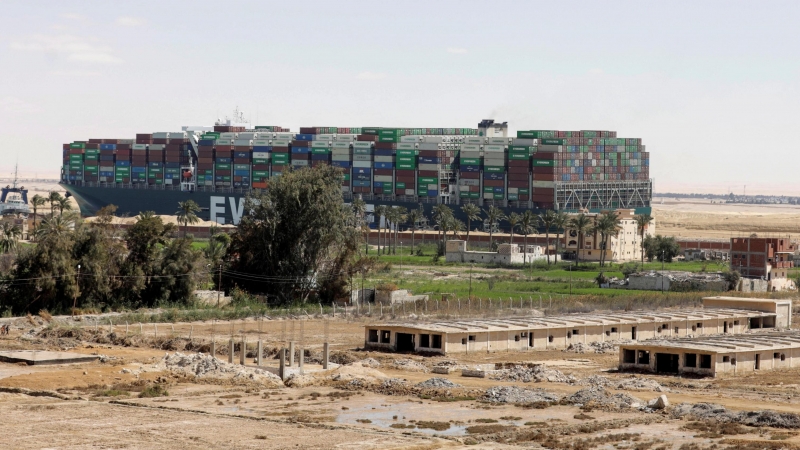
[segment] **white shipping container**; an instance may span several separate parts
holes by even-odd
[[[131,139],[120,139],[118,142],[118,144],[125,144],[130,145],[134,144],[135,140]]]
[[[269,159],[272,153],[268,152],[253,152],[251,156],[255,159]]]
[[[289,140],[280,139],[276,139],[272,141],[272,146],[275,147],[287,147],[291,144]]]
[[[394,157],[392,156],[382,156],[378,155],[374,156],[374,162],[380,162],[389,163],[394,162]]]
[[[438,190],[439,188],[438,184],[428,184],[427,186],[428,190]]]
[[[312,139],[316,141],[331,141],[335,138],[333,134],[318,134],[312,136]]]
[[[459,179],[459,184],[466,186],[480,186],[480,180],[478,179]]]
[[[329,141],[312,141],[311,143],[311,147],[314,148],[330,148]]]
[[[532,187],[537,188],[554,188],[555,186],[555,182],[551,181],[541,181],[533,180],[531,183]]]
[[[166,145],[164,144],[150,144],[149,146],[149,150],[162,150],[164,149]]]
[[[237,139],[244,140],[244,139],[248,140],[252,140],[255,139],[258,135],[258,133],[252,132],[243,132],[238,134]]]
[[[220,139],[216,140],[216,145],[233,145],[233,141],[230,139]]]
[[[509,138],[500,138],[497,137],[493,138],[488,138],[488,144],[491,145],[507,145],[509,142]]]
[[[168,185],[168,184],[172,184],[173,183],[173,179],[164,179],[163,182],[163,184]]]
[[[356,139],[356,135],[350,134],[339,134],[335,136],[335,140],[337,141],[350,142],[355,140]]]
[[[372,143],[370,142],[362,141],[358,141],[353,143],[353,147],[355,148],[366,149],[371,149],[372,147]]]
[[[372,161],[362,161],[354,160],[353,163],[353,167],[358,168],[371,168],[372,166]]]
[[[291,165],[296,166],[307,166],[309,165],[309,161],[307,160],[292,160],[291,163]]]
[[[165,139],[169,138],[169,133],[167,132],[154,132],[156,133],[152,133],[152,138],[155,139]]]
[[[373,157],[371,156],[373,155],[368,155],[354,154],[353,157],[353,161],[357,161],[362,162],[366,161],[367,162],[371,162]],[[360,166],[358,167],[362,167],[364,166]]]
[[[485,138],[479,137],[466,137],[464,140],[464,144],[473,145],[481,145],[485,143]]]
[[[437,164],[419,164],[418,167],[419,170],[437,170],[439,169],[439,165]]]
[[[393,176],[391,175],[375,175],[374,177],[374,181],[377,182],[393,182]]]
[[[485,152],[494,152],[492,153],[503,152],[505,149],[505,147],[501,145],[487,145],[483,148]]]
[[[558,145],[539,145],[536,151],[541,152],[557,153],[561,153],[563,151],[563,147]]]
[[[286,140],[291,141],[295,136],[291,133],[275,133],[274,135],[274,139],[282,140]]]
[[[234,145],[237,146],[251,146],[253,145],[253,141],[248,139],[238,139],[234,140]]]
[[[518,192],[519,188],[513,187],[509,187],[508,189],[508,193],[511,194],[518,194]]]
[[[436,136],[424,135],[426,136],[421,136],[422,138],[421,142],[426,143],[440,143],[444,142],[445,138],[442,136]]]
[[[406,189],[405,191],[405,195],[416,195],[416,193],[415,189]]]
[[[132,147],[133,150],[147,150],[147,145],[145,144],[133,144]]]
[[[460,185],[459,188],[460,191],[464,192],[468,192],[470,188],[470,186],[462,185]]]
[[[472,151],[479,152],[481,149],[481,145],[465,144],[461,146],[461,150],[462,152],[467,151]]]
[[[493,199],[493,193],[484,193],[483,196],[484,199]]]
[[[332,161],[350,161],[350,155],[342,155],[332,154]]]
[[[332,154],[335,155],[349,156],[350,154],[350,150],[348,149],[333,148],[331,151]]]
[[[237,133],[233,132],[223,132],[222,134],[221,132],[218,138],[219,139],[236,139],[237,135]]]
[[[350,142],[344,142],[336,141],[332,143],[332,148],[335,149],[345,149],[349,151],[350,146]]]
[[[438,150],[439,148],[439,144],[433,143],[422,143],[418,144],[418,149],[421,150]]]
[[[416,143],[421,141],[421,139],[419,139],[423,136],[413,135],[409,135],[405,136],[401,136],[400,139],[400,143]]]
[[[478,151],[461,151],[460,154],[460,158],[464,159],[465,158],[470,159],[474,159],[482,157],[482,153]]]
[[[254,140],[253,143],[254,146],[270,146],[269,140]]]
[[[342,186],[341,189],[342,192],[345,193],[349,193],[351,191],[351,187],[349,186]]]
[[[517,146],[533,146],[537,144],[537,139],[512,138],[514,139],[511,140],[511,144]]]
[[[416,148],[416,144],[410,143],[400,143],[398,144],[397,145],[397,150],[415,150]]]

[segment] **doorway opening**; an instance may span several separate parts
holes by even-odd
[[[399,352],[406,352],[411,351],[412,353],[415,349],[414,338],[414,334],[402,333],[396,333],[396,350]]]
[[[674,374],[678,373],[679,369],[679,355],[674,354],[656,353],[656,373],[667,373]]]

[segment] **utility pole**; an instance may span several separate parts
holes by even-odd
[[[220,298],[222,286],[221,285],[222,263],[219,267],[218,284],[218,295],[217,308],[221,307],[220,306]]]
[[[72,312],[72,316],[76,315],[75,314],[76,305],[78,296],[79,288],[79,282],[81,265],[79,263],[77,267],[76,284],[76,291],[74,297]]]
[[[471,298],[471,289],[472,275],[472,271],[474,264],[471,264],[470,267],[469,287],[469,293],[468,298],[472,299]]]
[[[570,297],[572,294],[572,286],[571,282],[572,280],[571,276],[572,268],[574,266],[570,265],[569,268],[569,285]]]
[[[662,295],[664,292],[664,270],[665,256],[665,252],[666,251],[662,250],[661,255],[662,262],[662,266],[661,277],[662,275],[661,282],[661,287]]]

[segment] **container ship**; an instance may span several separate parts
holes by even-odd
[[[296,133],[279,126],[250,126],[238,112],[233,119],[218,120],[213,127],[185,126],[181,131],[137,134],[134,139],[91,139],[64,144],[61,184],[77,201],[83,215],[91,216],[107,204],[117,205],[117,214],[133,216],[145,210],[167,215],[175,214],[181,201],[192,199],[201,207],[200,219],[237,225],[243,213],[244,200],[248,193],[268,189],[270,180],[291,169],[327,164],[342,169],[342,194],[346,202],[362,197],[371,213],[378,204],[425,209],[428,216],[436,204],[447,204],[461,217],[460,204],[473,203],[483,208],[495,206],[508,213],[532,209],[535,213],[550,209],[572,212],[581,210],[634,209],[638,213],[650,212],[653,180],[649,178],[649,154],[639,138],[620,138],[615,131],[592,131],[524,130],[508,136],[508,124],[483,119],[476,128],[302,127]],[[375,218],[370,214],[367,219],[374,224]]]

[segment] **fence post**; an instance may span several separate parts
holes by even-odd
[[[382,318],[383,316],[382,303],[379,304],[380,310],[380,314]]]
[[[321,302],[319,303],[320,311],[320,316],[323,316],[323,308],[321,304]]]
[[[457,299],[458,305],[458,310],[462,309],[460,307],[460,299]]]

